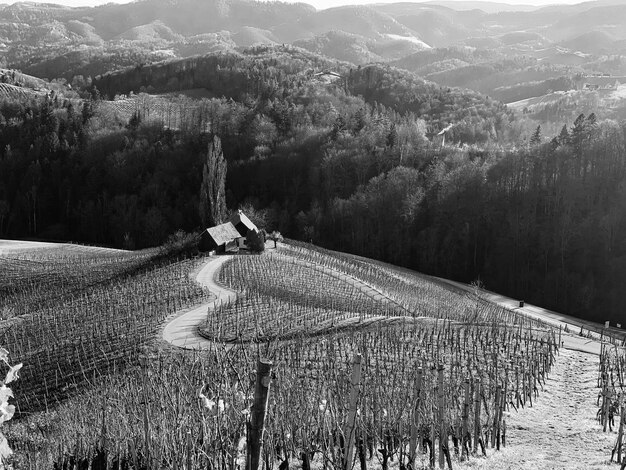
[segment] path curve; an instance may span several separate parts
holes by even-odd
[[[200,335],[198,327],[206,318],[208,309],[224,303],[234,301],[237,296],[235,292],[217,284],[215,278],[219,270],[232,256],[226,255],[212,256],[196,275],[195,280],[202,286],[209,289],[216,298],[189,310],[174,314],[163,329],[162,334],[162,339],[175,346],[183,349],[204,350],[214,348],[214,342]]]
[[[232,255],[212,256],[196,275],[195,281],[203,287],[207,288],[215,298],[191,309],[177,312],[166,320],[166,324],[162,331],[162,339],[176,347],[193,350],[207,350],[215,347],[215,341],[200,334],[199,327],[206,318],[208,309],[212,309],[219,305],[237,300],[237,293],[216,283],[215,279],[223,264],[230,259]],[[372,286],[354,277],[329,267],[316,263],[301,260],[288,254],[273,252],[270,256],[280,256],[291,262],[308,266],[313,269],[317,269],[353,286],[371,298],[383,303],[387,302],[406,311],[404,307]],[[387,321],[388,317],[382,316],[368,319],[366,323],[359,323],[359,327],[376,321]],[[351,320],[337,326],[354,326],[354,322]],[[313,335],[321,333],[318,331],[312,331]]]

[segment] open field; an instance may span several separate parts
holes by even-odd
[[[166,259],[153,252],[90,253],[86,247],[82,257],[70,258],[60,250],[36,250],[0,256],[0,264],[20,260],[0,281],[1,305],[17,305],[36,293],[40,302],[29,304],[33,312],[10,311],[0,343],[11,351],[12,360],[26,365],[15,390],[21,418],[9,426],[9,436],[22,468],[51,468],[53,462],[96,468],[106,462],[113,468],[204,468],[235,469],[245,456],[245,438],[257,356],[267,357],[274,363],[262,461],[273,468],[287,460],[291,466],[340,467],[348,417],[353,355],[361,354],[361,377],[354,425],[356,466],[388,469],[407,464],[413,456],[413,468],[427,468],[432,457],[438,463],[441,443],[454,466],[473,468],[545,468],[541,466],[508,466],[517,445],[525,445],[523,427],[515,427],[530,405],[541,406],[545,387],[549,403],[553,386],[566,371],[559,362],[558,333],[545,324],[410,272],[305,245],[292,244],[258,255],[218,257],[222,269],[204,271],[205,259]],[[200,350],[179,350],[157,340],[163,324],[175,317],[174,312],[203,312],[205,321],[201,328],[207,347]],[[236,300],[207,309],[213,298],[189,277],[191,273],[217,273],[220,285],[237,292]],[[598,449],[594,454],[609,460],[610,449]],[[579,352],[567,352],[565,360],[577,359]],[[9,288],[19,280],[21,289]],[[567,397],[567,388],[558,397]]]
[[[154,341],[154,333],[167,314],[203,299],[206,294],[188,278],[187,273],[195,262],[191,260],[174,261],[162,258],[157,251],[127,252],[61,244],[56,248],[48,244],[36,244],[32,251],[14,251],[0,256],[0,315],[0,343],[9,349],[14,360],[24,363],[21,379],[14,389],[20,399],[17,403],[18,411],[25,414],[48,408],[111,370],[121,370],[134,363],[144,347]]]

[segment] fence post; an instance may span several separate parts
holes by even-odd
[[[259,359],[257,363],[256,382],[254,396],[254,402],[251,411],[251,419],[248,428],[248,449],[246,467],[247,470],[258,470],[262,445],[263,432],[269,394],[269,388],[271,380],[272,361]]]
[[[478,452],[479,441],[480,437],[480,413],[481,403],[480,399],[481,391],[481,383],[479,378],[475,378],[475,388],[474,411],[474,443],[473,450],[475,454]]]
[[[344,432],[345,443],[344,462],[344,469],[347,470],[351,469],[354,452],[354,448],[356,425],[357,406],[361,376],[361,366],[362,358],[361,354],[354,354],[351,378],[351,387],[348,418]]]
[[[417,370],[416,391],[416,395],[411,424],[410,437],[409,459],[413,468],[415,468],[415,458],[417,450],[419,415],[420,399],[422,384],[422,378],[423,370],[420,366]]]
[[[443,376],[444,366],[440,364],[438,367],[438,392],[439,438],[439,468],[445,468],[445,461],[444,448],[447,452],[447,433],[445,424],[444,405],[444,397]]]

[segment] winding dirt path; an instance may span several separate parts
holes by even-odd
[[[198,326],[207,316],[207,310],[217,305],[235,300],[237,295],[234,291],[225,288],[215,283],[215,276],[224,263],[230,259],[230,255],[212,256],[207,263],[200,270],[194,279],[202,286],[208,288],[216,298],[192,309],[174,314],[167,322],[162,332],[162,338],[172,345],[184,349],[192,349],[199,350],[210,349],[214,346],[213,342],[199,335]]]
[[[199,332],[198,326],[206,319],[208,309],[216,308],[214,306],[234,301],[237,297],[237,293],[216,283],[215,279],[222,265],[230,259],[230,255],[212,256],[196,275],[195,282],[208,289],[215,298],[189,310],[179,311],[166,320],[166,324],[162,331],[162,339],[176,347],[184,349],[204,350],[214,348],[214,342],[202,336]],[[353,286],[375,300],[391,303],[402,308],[401,306],[378,290],[366,283],[346,274],[325,266],[297,259],[286,254],[282,254],[272,251],[269,256],[279,256],[291,262],[319,270]],[[355,318],[346,321],[336,327],[346,327],[353,326],[359,319]],[[388,320],[388,317],[381,317],[369,318],[367,323],[358,323],[364,325],[375,321]],[[320,329],[326,329],[326,325],[320,325]],[[311,331],[311,334],[319,334],[319,331]]]

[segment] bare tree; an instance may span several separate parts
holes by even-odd
[[[269,234],[268,239],[273,241],[274,243],[274,248],[277,248],[277,242],[281,242],[283,241],[283,237],[281,233],[277,231],[274,231]]]

